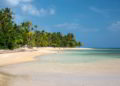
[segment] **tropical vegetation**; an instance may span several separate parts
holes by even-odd
[[[76,40],[75,36],[71,33],[69,33],[65,35],[59,32],[47,32],[43,30],[41,31],[42,30],[37,30],[34,28],[39,28],[37,26],[32,24],[32,22],[28,21],[22,22],[21,24],[17,24],[14,20],[14,16],[13,13],[10,8],[3,8],[5,9],[0,9],[0,49],[13,49],[21,47],[26,46],[26,45],[31,48],[34,47],[72,47],[81,46],[81,43],[76,41]]]

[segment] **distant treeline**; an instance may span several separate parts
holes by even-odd
[[[32,47],[72,47],[81,46],[81,43],[76,41],[76,40],[75,36],[71,33],[69,33],[66,35],[64,35],[59,32],[53,32],[53,33],[42,31],[36,30],[37,26],[32,24],[33,23],[29,21],[25,22],[22,23],[18,25],[14,20],[14,16],[12,10],[8,8],[3,8],[5,9],[0,9],[0,48],[3,49],[13,49],[25,46],[25,45],[31,48]]]

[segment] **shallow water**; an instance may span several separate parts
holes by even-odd
[[[120,58],[120,49],[101,49],[97,50],[99,49],[95,49],[93,50],[72,50],[64,51],[64,53],[60,52],[63,54],[52,55],[46,56],[42,56],[40,57],[41,63],[45,63],[46,61],[46,63],[50,62],[54,62],[53,61],[57,63],[65,63],[63,64],[72,63],[87,63],[99,61],[103,60],[101,61],[111,59],[116,59]]]
[[[9,84],[4,84],[5,82],[0,81],[5,86],[120,86],[120,73],[114,74],[116,73],[110,73],[99,72],[95,72],[97,70],[93,70],[94,72],[92,73],[88,73],[90,72],[88,68],[87,71],[83,72],[77,70],[82,69],[80,68],[83,67],[79,65],[80,64],[87,65],[85,64],[90,64],[94,65],[94,64],[98,63],[102,64],[102,61],[120,59],[120,50],[118,49],[102,49],[98,50],[98,49],[96,50],[74,50],[64,51],[60,51],[59,54],[56,54],[44,56],[40,56],[36,57],[37,61],[33,62],[26,63],[13,65],[8,66],[1,68],[0,67],[0,71],[9,73],[12,76],[8,76],[6,77],[16,76],[14,79],[14,77],[10,80],[8,78],[5,80],[9,80]],[[74,64],[78,64],[77,66],[80,69],[73,68],[76,67]],[[109,70],[108,72],[110,72]]]

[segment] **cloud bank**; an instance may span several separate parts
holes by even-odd
[[[6,0],[7,4],[11,5],[12,6],[16,6],[22,3],[29,3],[33,1],[31,0]]]
[[[6,4],[14,8],[15,8],[19,6],[19,7],[24,14],[26,14],[34,16],[42,16],[51,15],[55,15],[56,12],[54,8],[38,8],[32,4],[33,0],[5,0],[5,3],[8,3]]]

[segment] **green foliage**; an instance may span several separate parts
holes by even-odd
[[[64,35],[59,32],[50,33],[48,32],[35,30],[35,28],[39,28],[38,27],[37,25],[33,25],[32,22],[29,21],[21,23],[22,24],[18,25],[13,21],[13,14],[11,10],[12,9],[6,8],[4,9],[0,9],[0,48],[5,49],[12,49],[24,46],[26,45],[31,48],[32,47],[48,47],[46,46],[53,47],[74,47],[83,45],[81,43],[76,41],[75,36],[71,33],[66,34],[68,35]]]
[[[12,11],[8,8],[4,8],[6,9],[1,9],[0,12],[0,46],[4,48],[6,48],[13,49],[14,47],[16,34],[16,30],[15,26],[16,24],[11,20],[13,20],[12,15]]]

